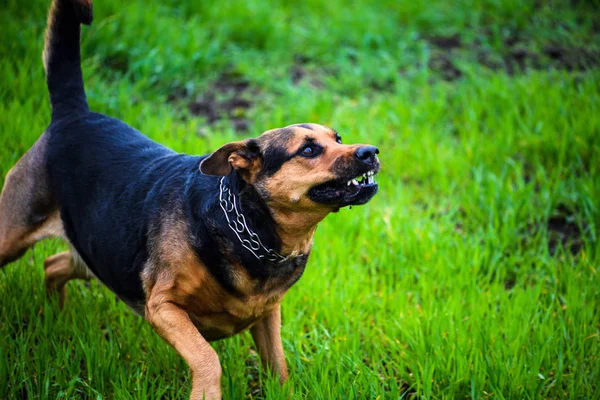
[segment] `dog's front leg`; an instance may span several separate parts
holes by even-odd
[[[217,353],[202,336],[190,319],[188,314],[179,306],[164,299],[163,295],[152,296],[152,293],[147,302],[146,311],[146,318],[160,336],[173,346],[186,361],[190,367],[192,374],[192,389],[190,399],[195,400],[214,400],[221,399],[220,381],[221,377],[221,367]]]
[[[284,355],[280,332],[281,328],[281,309],[279,304],[276,309],[256,323],[250,330],[260,356],[264,365],[274,371],[279,375],[279,379],[282,384],[288,379],[288,372]]]

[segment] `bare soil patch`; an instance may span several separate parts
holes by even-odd
[[[248,81],[234,74],[223,74],[204,92],[200,94],[189,93],[187,89],[183,88],[176,88],[167,99],[171,102],[182,102],[189,111],[191,115],[204,117],[209,125],[211,125],[225,118],[231,121],[236,132],[245,132],[249,130],[250,123],[248,119],[248,112],[252,106],[251,98],[253,94]]]
[[[569,250],[574,255],[578,254],[581,250],[583,246],[582,232],[577,223],[574,211],[561,204],[557,208],[553,215],[548,220],[547,226],[548,236],[548,249],[553,256],[557,251],[559,247]]]

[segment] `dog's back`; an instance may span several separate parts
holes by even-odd
[[[148,139],[136,130],[121,121],[96,113],[87,112],[75,120],[50,125],[46,161],[50,185],[58,203],[66,236],[93,273],[123,299],[131,301],[143,301],[144,295],[139,275],[148,256],[147,243],[151,221],[158,217],[159,208],[171,203],[180,204],[187,179],[196,179],[200,157],[180,155],[167,148]]]

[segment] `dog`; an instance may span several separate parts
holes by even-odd
[[[379,171],[378,149],[370,145],[345,145],[337,132],[318,124],[306,123],[270,130],[255,138],[229,143],[204,157],[177,153],[149,139],[121,121],[89,111],[80,64],[80,25],[92,23],[92,0],[53,0],[49,13],[43,58],[52,109],[51,123],[39,139],[7,174],[0,198],[0,267],[19,258],[31,245],[47,237],[62,237],[70,244],[70,250],[50,257],[44,262],[47,291],[58,294],[61,307],[65,299],[65,284],[72,279],[98,279],[152,326],[186,361],[192,372],[191,399],[220,399],[221,365],[209,342],[228,337],[249,329],[263,364],[278,375],[282,384],[288,377],[281,338],[281,299],[303,273],[313,244],[314,229],[329,214],[343,207],[367,203],[379,190],[373,176]]]

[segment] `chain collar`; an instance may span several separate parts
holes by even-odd
[[[229,227],[236,235],[242,245],[258,259],[278,263],[283,263],[291,258],[303,256],[305,254],[299,254],[295,250],[288,256],[283,256],[274,250],[267,247],[262,243],[258,235],[248,227],[245,216],[238,210],[237,200],[237,196],[231,192],[230,188],[224,181],[225,177],[220,178],[220,191],[219,202],[227,221]],[[248,236],[248,238],[244,238],[241,236]]]

